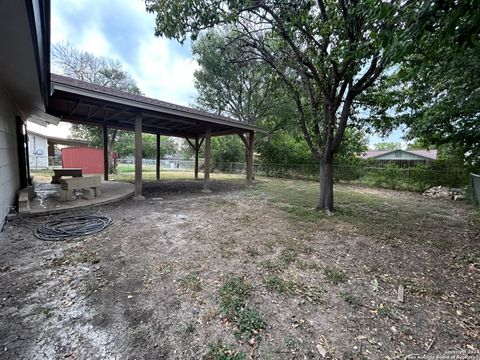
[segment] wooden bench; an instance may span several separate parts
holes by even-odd
[[[61,179],[60,182],[61,185],[60,200],[62,202],[75,200],[75,190],[82,190],[82,198],[87,199],[93,199],[94,197],[101,196],[101,176],[97,175],[93,175],[95,176],[77,177],[66,179]]]
[[[54,184],[59,184],[62,176],[82,177],[82,169],[80,168],[56,168],[58,169],[53,169],[54,173],[54,177],[53,175],[51,183]]]

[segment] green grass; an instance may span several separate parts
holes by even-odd
[[[251,285],[242,278],[238,277],[233,277],[226,281],[220,290],[220,308],[229,321],[234,322],[237,328],[236,335],[240,338],[249,338],[257,336],[266,325],[262,315],[256,310],[246,306],[247,300],[251,293]]]
[[[192,334],[194,333],[196,329],[195,327],[195,323],[194,322],[190,322],[186,324],[185,328],[185,332],[188,334]]]
[[[320,211],[315,210],[319,187],[317,182],[297,180],[275,179],[267,179],[257,179],[257,183],[254,189],[249,190],[251,195],[266,197],[273,205],[286,212],[294,223],[301,224],[307,229],[311,229],[320,227],[327,231],[335,230],[339,227],[346,226],[349,232],[353,229],[360,234],[373,237],[390,244],[396,244],[399,240],[421,242],[441,250],[447,250],[454,245],[444,234],[445,229],[453,231],[463,225],[472,227],[478,226],[480,222],[477,209],[472,208],[467,217],[460,219],[451,219],[451,212],[452,203],[414,196],[405,193],[388,191],[340,184],[334,185],[335,216],[328,216]]]
[[[294,250],[290,249],[283,249],[280,255],[280,261],[281,261],[287,266],[295,262],[298,256],[298,255]]]
[[[242,278],[237,277],[233,277],[226,281],[220,290],[220,307],[221,311],[225,313],[227,317],[235,317],[238,311],[243,307],[251,292],[251,285]]]
[[[308,286],[298,282],[294,281],[285,280],[280,277],[276,275],[269,275],[264,278],[264,283],[267,290],[271,292],[276,292],[293,296],[298,296],[309,302],[314,305],[323,304],[323,296],[324,290],[318,287],[314,286]]]
[[[335,285],[346,282],[347,278],[347,277],[346,273],[342,270],[335,267],[328,267],[324,269],[324,274],[327,280],[331,283]]]
[[[260,330],[265,329],[266,325],[265,321],[262,315],[256,310],[249,307],[243,307],[236,315],[237,336],[249,339],[258,335]]]
[[[246,358],[244,354],[236,351],[224,345],[220,343],[208,345],[210,346],[206,354],[201,358],[207,360],[243,360]]]
[[[266,277],[265,277],[264,281],[266,289],[269,291],[273,292],[273,291],[281,293],[293,293],[298,286],[298,284],[294,282],[290,281],[287,281],[276,275],[270,275]]]
[[[355,306],[360,306],[361,304],[361,300],[355,295],[349,292],[345,291],[344,291],[340,293],[340,295],[344,301],[350,305]]]
[[[179,280],[180,286],[184,291],[191,292],[196,292],[200,290],[201,290],[201,281],[199,277],[195,274],[191,273]]]

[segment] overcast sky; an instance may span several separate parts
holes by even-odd
[[[92,53],[99,56],[105,56],[118,59],[135,80],[143,93],[147,96],[174,103],[188,106],[194,103],[196,91],[194,87],[193,74],[198,65],[192,58],[190,44],[181,45],[174,40],[154,37],[155,16],[146,12],[144,2],[140,0],[51,0],[51,40],[52,44],[63,41],[68,41],[78,48]],[[396,131],[389,138],[382,139],[377,136],[371,136],[369,141],[371,145],[383,141],[400,141],[401,131]],[[57,136],[66,136],[55,131]],[[62,134],[67,130],[63,129]]]
[[[146,12],[144,2],[140,0],[52,0],[51,21],[51,40],[52,44],[62,41],[68,41],[78,48],[98,55],[118,59],[137,82],[142,92],[147,96],[187,106],[194,103],[195,91],[193,84],[193,73],[197,65],[191,58],[191,50],[189,44],[183,46],[175,41],[154,37],[155,16]]]

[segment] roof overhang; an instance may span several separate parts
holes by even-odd
[[[0,44],[0,82],[2,86],[16,104],[20,114],[26,118],[33,112],[45,110],[49,91],[50,57],[49,49],[50,39],[50,2],[46,0],[24,0],[22,1],[3,1],[0,16],[0,33],[2,37]]]
[[[173,104],[96,85],[52,74],[52,93],[49,100],[48,113],[58,117],[64,121],[94,125],[105,125],[109,127],[127,130],[134,130],[136,114],[142,114],[143,132],[188,138],[202,137],[209,126],[212,136],[221,135],[239,134],[251,131],[260,132],[265,132],[264,129],[203,111]]]
[[[33,135],[45,138],[49,143],[61,145],[72,146],[84,146],[88,145],[88,141],[77,139],[63,138],[52,136],[47,135],[33,131],[29,130],[26,132],[30,135]]]

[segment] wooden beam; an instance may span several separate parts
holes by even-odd
[[[238,134],[238,135],[241,139],[245,146],[248,147],[248,141],[245,135],[243,134]]]
[[[103,125],[102,128],[103,148],[103,152],[104,172],[104,180],[108,182],[109,170],[109,162],[108,141],[108,129],[106,125]]]
[[[79,100],[74,106],[71,110],[69,114],[69,115],[73,115],[79,107],[81,105],[81,101]]]
[[[191,142],[189,138],[186,138],[186,140],[193,150],[196,150],[197,149],[196,145],[195,145]]]
[[[92,118],[103,110],[107,108],[107,105],[104,105],[97,108],[97,109],[90,114],[89,115],[88,119],[91,119]],[[70,114],[70,116],[73,116],[73,114]]]
[[[199,147],[200,149],[199,140],[197,136],[195,139],[195,144],[194,149],[195,153],[194,172],[194,179],[197,180],[198,180],[199,161]]]
[[[160,171],[161,159],[160,148],[161,142],[160,144],[161,139],[160,138],[160,134],[157,133],[156,136],[156,180],[160,180]]]
[[[139,199],[143,199],[142,192],[142,114],[137,114],[135,121],[135,197]]]
[[[211,131],[210,127],[207,127],[205,133],[205,152],[204,173],[204,191],[209,191],[208,187],[210,172],[211,150]]]

